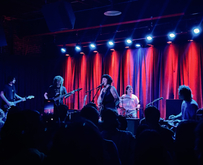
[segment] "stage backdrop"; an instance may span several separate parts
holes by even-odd
[[[80,110],[83,106],[85,94],[87,96],[86,104],[91,101],[97,102],[99,91],[96,96],[96,90],[86,93],[86,91],[97,87],[101,82],[101,76],[104,74],[109,74],[113,79],[113,84],[117,90],[120,96],[125,93],[125,89],[127,85],[132,85],[134,94],[137,95],[140,101],[142,109],[140,112],[140,117],[143,117],[143,110],[147,104],[160,97],[164,99],[154,103],[160,110],[162,119],[166,117],[166,99],[178,99],[178,89],[179,85],[188,85],[192,90],[193,98],[196,100],[200,107],[202,107],[202,102],[203,62],[203,53],[202,45],[194,42],[182,44],[172,44],[158,47],[154,47],[134,49],[127,49],[123,51],[114,51],[114,52],[103,50],[103,53],[73,56],[67,57],[60,55],[53,57],[39,57],[17,56],[13,55],[8,57],[0,57],[0,88],[2,89],[7,76],[11,73],[15,73],[17,79],[16,84],[16,88],[19,95],[22,96],[34,95],[35,98],[19,104],[23,108],[35,109],[43,112],[44,98],[44,93],[52,83],[54,76],[59,75],[64,76],[64,84],[68,92],[82,87],[82,90],[76,93],[65,100],[70,109],[76,109]],[[93,101],[93,96],[95,97]]]
[[[82,55],[78,58],[70,57],[66,58],[66,64],[64,70],[65,86],[69,92],[70,91],[78,88],[82,88],[81,92],[77,92],[72,96],[66,99],[67,105],[72,109],[81,109],[84,103],[85,94],[87,97],[86,103],[92,101],[97,102],[99,91],[93,101],[93,97],[96,93],[97,89],[87,93],[85,92],[96,87],[101,83],[101,78],[102,74],[109,74],[113,79],[112,85],[116,88],[120,96],[125,93],[125,89],[127,85],[132,85],[134,94],[137,95],[140,101],[142,109],[139,116],[143,117],[143,110],[147,104],[160,97],[163,97],[163,100],[159,100],[153,104],[160,109],[162,119],[166,117],[166,99],[178,99],[178,89],[179,85],[188,85],[192,91],[193,97],[198,103],[200,108],[202,107],[202,103],[203,59],[202,45],[194,42],[189,43],[176,45],[172,44],[163,47],[154,47],[134,49],[127,49],[123,52],[111,51],[105,54]]]

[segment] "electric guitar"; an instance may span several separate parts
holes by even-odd
[[[72,91],[66,94],[61,95],[50,100],[56,101],[60,99],[69,97],[70,96],[76,92],[77,91],[83,90],[81,89],[83,88],[79,88],[77,89]]]
[[[12,106],[10,106],[6,104],[4,106],[4,110],[7,111],[13,106],[17,106],[15,105],[17,104],[24,101],[25,100],[19,100],[12,102]],[[35,97],[31,95],[32,96],[25,97],[26,100],[25,101],[28,99],[33,99]]]

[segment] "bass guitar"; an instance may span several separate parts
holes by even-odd
[[[78,88],[78,89],[72,91],[66,94],[61,95],[50,100],[56,101],[59,100],[63,98],[66,98],[70,96],[76,92],[77,91],[83,90],[82,89],[82,88]]]
[[[4,110],[7,111],[13,106],[17,106],[15,105],[17,104],[24,101],[25,100],[19,100],[12,102],[12,106],[10,106],[6,104],[4,106]],[[26,100],[25,101],[28,99],[33,99],[35,97],[31,95],[32,96],[25,97]]]

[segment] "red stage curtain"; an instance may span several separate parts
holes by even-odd
[[[125,89],[127,85],[133,86],[134,94],[138,96],[143,110],[147,104],[160,97],[165,98],[153,104],[160,109],[162,119],[166,117],[166,99],[178,99],[178,87],[181,85],[188,85],[192,91],[193,97],[198,103],[200,108],[202,105],[202,74],[203,64],[202,59],[203,55],[202,50],[202,46],[198,43],[192,42],[185,44],[172,44],[164,46],[135,49],[127,49],[122,52],[115,51],[104,54],[81,55],[80,57],[68,57],[67,60],[64,74],[65,80],[65,86],[68,91],[79,88],[84,88],[79,92],[65,100],[70,109],[82,109],[85,95],[87,94],[87,99],[86,103],[92,101],[93,97],[96,93],[96,89],[88,93],[85,92],[96,87],[101,83],[101,78],[102,74],[109,74],[113,79],[113,84],[117,90],[120,96],[125,93]],[[97,100],[99,91],[94,100],[95,104]]]

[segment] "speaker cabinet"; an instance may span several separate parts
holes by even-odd
[[[56,2],[44,5],[41,10],[43,14],[50,32],[54,32],[59,31],[66,29],[72,29],[74,28],[75,20],[75,16],[70,3],[65,1],[58,1]]]
[[[135,136],[137,128],[139,124],[140,119],[134,119],[128,118],[127,121],[127,131],[129,131],[133,133]]]
[[[182,100],[178,99],[167,99],[166,102],[166,118],[167,120],[169,116],[172,115],[176,115],[180,113],[181,112],[181,108]]]

